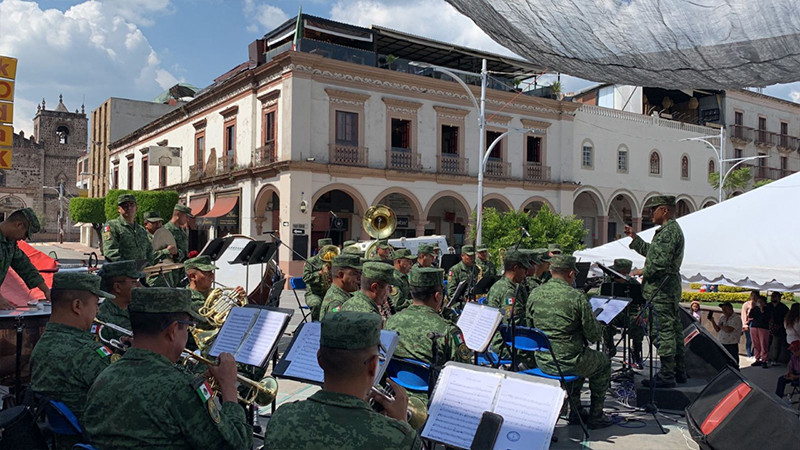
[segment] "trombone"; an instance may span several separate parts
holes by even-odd
[[[114,355],[112,355],[112,362],[115,362],[122,353],[123,355],[129,346],[120,340],[111,338],[111,339],[105,338],[102,334],[102,328],[106,327],[119,333],[125,336],[133,337],[133,332],[118,325],[101,321],[94,317],[93,322],[101,327],[101,328],[97,330],[96,334],[99,341],[111,347],[114,351]]]

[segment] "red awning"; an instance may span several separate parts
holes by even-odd
[[[208,201],[208,197],[204,197],[198,198],[192,198],[189,205],[191,209],[191,214],[195,216],[202,214],[205,210],[207,206]]]
[[[209,212],[196,218],[196,223],[198,227],[238,225],[239,219],[239,211],[238,206],[239,196],[218,198]]]
[[[26,307],[29,300],[40,300],[44,299],[44,294],[38,288],[28,289],[25,283],[13,269],[9,268],[7,275],[0,289],[0,291],[4,297],[17,307]],[[33,247],[24,241],[18,241],[17,245],[28,257],[33,265],[38,269],[45,280],[46,285],[51,288],[52,286],[53,274],[57,270],[58,266],[54,259]]]
[[[204,215],[198,217],[209,219],[213,219],[218,218],[227,214],[235,207],[238,201],[238,197],[222,197],[224,198],[217,199],[210,211]]]

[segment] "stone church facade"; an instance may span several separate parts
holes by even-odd
[[[28,137],[21,131],[13,135],[12,160],[12,170],[0,170],[0,219],[4,219],[10,212],[23,207],[32,207],[42,223],[43,229],[41,233],[33,236],[33,241],[59,240],[59,230],[63,229],[63,241],[74,241],[79,239],[79,229],[74,227],[68,215],[68,199],[77,196],[76,177],[76,165],[79,158],[87,152],[88,122],[83,105],[80,111],[69,112],[60,95],[58,105],[52,110],[47,110],[45,100],[38,106],[34,120],[34,134]],[[63,204],[63,218],[60,217],[60,200]]]

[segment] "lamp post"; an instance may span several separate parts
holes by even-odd
[[[43,186],[43,189],[48,189],[56,191],[59,195],[58,194],[59,212],[58,220],[59,226],[59,243],[63,243],[64,229],[64,218],[63,209],[64,191],[65,187],[63,183],[57,187],[47,186]]]
[[[724,182],[733,169],[744,162],[769,157],[766,155],[754,156],[739,158],[735,158],[725,159],[725,152],[724,127],[721,126],[719,135],[714,135],[691,138],[681,139],[681,141],[688,141],[703,142],[714,151],[719,169],[720,175],[718,190],[718,203],[723,202],[723,190]],[[719,149],[711,143],[708,139],[720,139]],[[733,162],[735,163],[723,173],[724,168],[722,164]]]
[[[464,88],[476,109],[479,111],[479,131],[478,154],[479,158],[478,179],[478,196],[475,246],[480,245],[481,241],[482,201],[482,182],[485,163],[482,162],[483,158],[483,149],[485,145],[485,104],[487,73],[487,59],[482,59],[482,66],[480,74],[453,69],[449,69],[431,64],[418,62],[409,62],[410,65],[426,68],[430,68],[436,71],[447,75],[457,82]],[[481,86],[480,103],[475,97],[468,85],[455,74],[460,73],[473,76],[480,76],[481,80]]]

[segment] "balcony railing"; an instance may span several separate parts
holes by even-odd
[[[800,146],[800,140],[798,137],[782,134],[776,134],[776,140],[778,147],[784,150],[788,151],[792,151],[797,150]]]
[[[760,166],[752,164],[743,164],[751,169],[753,180],[757,182],[763,180],[776,180],[795,173],[795,171],[785,169],[775,168],[764,166]]]
[[[744,142],[749,142],[753,141],[753,129],[742,125],[732,125],[730,137],[734,140],[738,140]]]
[[[444,153],[440,155],[439,168],[439,172],[446,174],[465,175],[467,171],[468,158],[461,158],[456,154],[448,154]]]
[[[194,165],[190,165],[189,168],[189,179],[191,180],[195,180],[201,178],[204,174],[204,169],[202,165],[198,164]]]
[[[389,148],[387,151],[387,168],[389,169],[411,171],[417,171],[421,170],[421,159],[419,154],[409,149],[397,149]]]
[[[336,144],[329,145],[329,158],[330,164],[345,165],[366,167],[368,160],[368,149],[365,147]]]
[[[525,173],[525,179],[528,181],[550,181],[550,176],[551,168],[539,162],[526,162]]]
[[[271,142],[255,149],[253,153],[253,166],[255,167],[262,166],[276,162],[277,158],[275,143]]]
[[[775,133],[764,130],[755,130],[755,144],[763,146],[771,146],[775,145]]]
[[[217,174],[222,174],[232,172],[234,169],[234,162],[235,160],[233,155],[228,155],[230,156],[225,156],[218,158],[217,165]]]
[[[486,166],[486,176],[494,178],[508,178],[510,175],[510,163],[499,160],[488,160]]]

